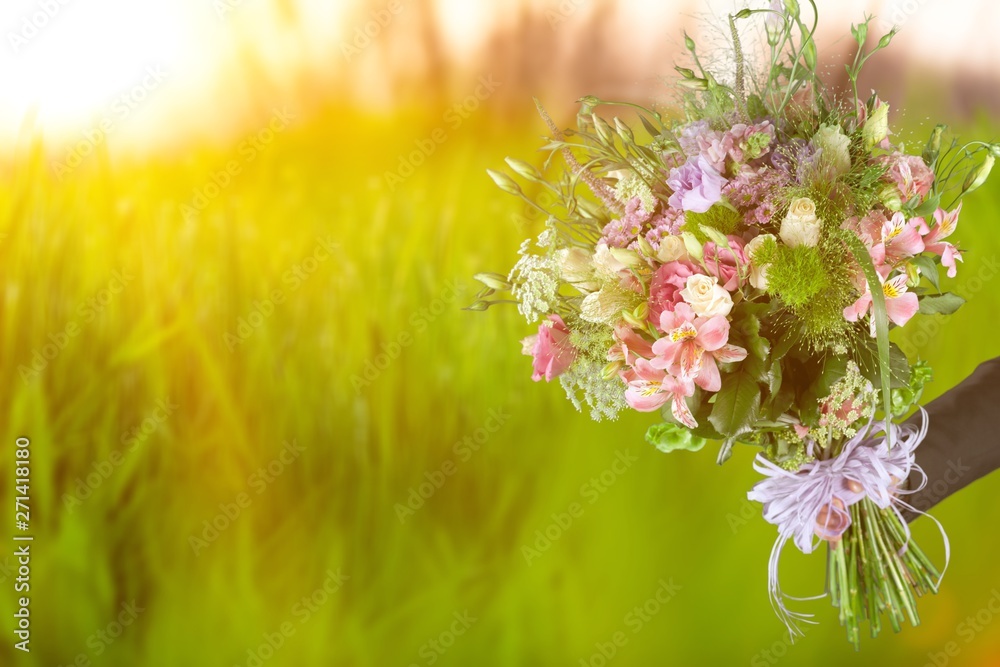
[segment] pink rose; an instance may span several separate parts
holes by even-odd
[[[649,321],[658,326],[661,314],[665,311],[673,311],[675,305],[683,301],[680,293],[686,286],[687,278],[700,272],[694,265],[686,261],[673,261],[659,267],[651,279],[649,302]]]
[[[731,249],[723,247],[719,249],[714,242],[707,242],[704,247],[704,264],[709,274],[716,277],[726,290],[731,292],[736,290],[739,286],[738,264],[746,267],[748,263],[743,250],[743,240],[736,236],[727,236]]]
[[[564,373],[572,364],[576,357],[577,352],[570,342],[568,329],[560,316],[553,314],[548,316],[548,322],[543,322],[539,325],[538,334],[522,339],[522,344],[524,353],[533,357],[533,372],[532,379],[537,382],[544,378],[547,382]]]

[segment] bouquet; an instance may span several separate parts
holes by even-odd
[[[730,15],[731,51],[725,71],[708,67],[694,40],[684,35],[692,66],[678,68],[677,88],[685,118],[674,121],[638,105],[583,97],[575,129],[560,129],[538,105],[551,134],[543,169],[509,157],[506,164],[526,185],[504,172],[489,171],[499,188],[528,202],[546,220],[541,234],[524,242],[510,274],[477,273],[484,286],[471,310],[485,310],[495,303],[513,302],[538,333],[523,339],[523,352],[532,357],[534,381],[557,379],[578,410],[586,403],[593,419],[614,418],[623,408],[663,414],[645,437],[661,450],[700,450],[709,440],[721,443],[717,462],[725,462],[737,444],[756,448],[754,468],[764,477],[748,495],[763,504],[764,518],[779,529],[770,561],[769,592],[775,610],[795,637],[808,615],[790,610],[778,578],[779,556],[789,540],[805,554],[824,546],[828,554],[826,590],[856,648],[864,622],[875,637],[886,619],[897,632],[905,620],[919,624],[915,597],[938,590],[942,574],[913,541],[906,521],[908,480],[922,476],[913,458],[928,425],[897,421],[917,406],[931,373],[926,362],[909,360],[888,338],[891,327],[903,327],[918,313],[950,315],[964,300],[942,288],[942,274],[954,278],[963,252],[949,240],[959,221],[962,199],[984,183],[1000,150],[1000,144],[943,142],[946,126],[938,125],[918,155],[893,142],[888,120],[889,106],[876,95],[860,99],[857,78],[868,59],[891,43],[895,29],[868,46],[871,16],[851,29],[858,53],[846,68],[850,91],[832,92],[817,75],[816,20],[807,21],[795,0]],[[637,121],[605,120],[598,107],[624,107]],[[499,290],[513,298],[490,299]]]

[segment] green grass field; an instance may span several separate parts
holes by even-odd
[[[542,161],[534,151],[542,123],[500,121],[484,111],[448,132],[431,156],[390,192],[385,174],[441,121],[416,115],[370,118],[331,110],[286,129],[248,161],[235,143],[227,149],[194,150],[183,159],[121,163],[96,154],[60,182],[37,147],[25,146],[2,169],[0,184],[0,406],[4,411],[0,474],[6,531],[13,534],[14,441],[21,435],[31,439],[32,653],[20,654],[8,629],[0,651],[2,665],[290,665],[454,665],[928,664],[952,641],[958,652],[947,665],[1000,665],[1000,619],[987,606],[1000,589],[993,535],[1000,516],[1000,478],[991,477],[945,502],[935,512],[948,529],[955,558],[939,595],[921,601],[922,625],[850,648],[827,600],[800,604],[821,622],[791,647],[766,598],[766,563],[776,531],[744,497],[756,478],[747,449],[719,469],[713,452],[661,454],[642,441],[649,414],[596,424],[567,404],[559,387],[534,384],[517,340],[531,331],[513,308],[473,314],[459,309],[474,299],[473,272],[508,269],[521,238],[540,229],[515,199],[496,190],[484,172],[508,155]],[[1000,179],[967,201],[957,235],[968,254],[953,286],[970,301],[954,318],[914,320],[903,346],[929,360],[937,373],[927,398],[940,394],[1000,350],[997,337]],[[783,575],[787,591],[805,596],[822,592],[825,557],[787,550]],[[16,600],[9,538],[3,539],[0,610],[11,630]],[[934,526],[922,519],[914,530],[932,557],[943,554]],[[226,187],[205,188],[231,159],[243,166]],[[183,216],[196,191],[206,195],[204,211]],[[979,123],[979,138],[991,139],[997,128]]]

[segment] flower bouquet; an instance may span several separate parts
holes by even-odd
[[[709,441],[721,442],[717,462],[725,463],[737,443],[757,449],[754,467],[764,477],[749,494],[779,531],[770,560],[769,591],[775,611],[795,636],[808,615],[789,610],[778,576],[779,556],[789,540],[807,554],[824,545],[828,553],[827,591],[855,647],[865,621],[875,637],[886,619],[897,632],[905,620],[918,625],[915,597],[937,591],[942,574],[913,541],[906,521],[908,481],[921,476],[913,456],[928,427],[895,423],[917,405],[931,372],[925,362],[909,360],[889,339],[890,327],[906,325],[916,313],[952,314],[964,301],[941,288],[941,273],[954,278],[963,253],[948,240],[958,222],[962,199],[983,184],[1000,150],[998,144],[943,142],[945,126],[935,126],[921,154],[911,154],[890,139],[887,104],[875,96],[858,98],[857,78],[868,59],[891,43],[893,30],[869,47],[870,18],[851,28],[858,52],[846,70],[851,90],[835,95],[817,76],[816,19],[807,23],[795,0],[745,10],[729,17],[731,71],[710,70],[692,38],[684,36],[692,67],[676,67],[684,118],[670,123],[661,113],[633,104],[582,98],[576,129],[560,129],[538,105],[551,133],[544,169],[508,157],[509,168],[529,186],[500,171],[488,172],[501,189],[525,200],[545,217],[544,232],[524,242],[510,274],[477,274],[484,286],[471,310],[511,301],[538,330],[522,342],[533,361],[534,381],[558,379],[578,410],[586,403],[594,419],[613,418],[624,408],[663,414],[645,437],[662,451],[699,450]],[[606,106],[624,107],[638,122],[609,121],[595,112]],[[756,44],[740,35],[756,20],[758,28]],[[498,291],[509,291],[512,299],[490,299]]]

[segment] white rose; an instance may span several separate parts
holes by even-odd
[[[670,235],[662,238],[655,258],[663,264],[687,258],[687,254],[686,247],[681,237]]]
[[[711,317],[719,315],[728,316],[733,306],[732,299],[728,291],[719,285],[716,278],[704,275],[693,275],[687,278],[685,289],[680,292],[681,297],[688,303],[696,314],[705,317]]]
[[[820,163],[830,169],[834,178],[847,173],[851,170],[850,147],[850,138],[843,133],[839,125],[822,125],[811,140],[812,145],[822,151],[819,157]]]
[[[747,257],[750,261],[750,272],[749,281],[753,287],[763,290],[767,289],[767,265],[762,265],[755,261],[753,255],[767,239],[775,240],[774,234],[761,234],[746,244],[744,251]]]
[[[802,245],[813,247],[817,245],[819,238],[822,221],[817,218],[815,204],[811,199],[804,197],[793,200],[788,212],[781,225],[779,235],[782,241],[790,247],[796,247]]]

